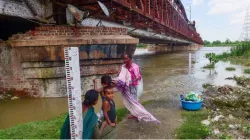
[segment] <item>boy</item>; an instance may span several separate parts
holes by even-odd
[[[112,84],[112,80],[110,76],[106,75],[105,75],[101,77],[101,83],[102,87],[101,88],[97,88],[97,80],[95,79],[93,80],[94,84],[94,89],[99,92],[103,103],[104,98],[105,98],[103,90],[105,87],[113,85]],[[100,120],[104,117],[103,115],[103,111],[101,108],[101,111],[97,114],[99,118],[100,123],[102,121]]]
[[[111,127],[115,127],[116,125],[117,119],[116,115],[115,104],[113,100],[114,96],[114,94],[113,87],[111,86],[107,86],[103,88],[104,96],[102,107],[104,116],[104,122],[103,122],[101,127],[100,129],[100,133],[102,133],[103,129],[108,125],[113,126]]]

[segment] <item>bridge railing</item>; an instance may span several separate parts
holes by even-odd
[[[169,35],[187,40],[198,43],[198,44],[202,44],[202,41],[199,35],[196,31],[193,25],[188,23],[188,19],[186,18],[186,14],[184,8],[179,0],[108,0],[100,0],[115,10],[113,17],[115,17],[116,21],[130,23],[130,25],[136,28],[145,29],[151,28],[154,32],[159,33],[163,32],[167,35]],[[175,2],[178,1],[179,5]]]

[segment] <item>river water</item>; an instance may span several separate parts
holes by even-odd
[[[216,68],[213,70],[202,69],[203,66],[210,62],[204,57],[206,53],[213,52],[217,54],[231,50],[230,48],[224,47],[204,47],[197,51],[173,52],[169,53],[152,55],[152,52],[142,51],[136,52],[137,56],[136,55],[133,61],[143,68],[141,69],[144,83],[144,93],[140,101],[153,100],[151,99],[159,100],[163,98],[169,99],[172,103],[172,107],[179,107],[179,93],[186,93],[190,91],[201,92],[202,90],[202,84],[209,83],[216,85],[237,85],[234,81],[224,79],[235,75],[242,76],[245,67],[237,64],[232,64],[229,62],[220,62],[216,64]],[[36,99],[22,98],[22,99],[10,101],[0,101],[0,129],[8,128],[15,125],[32,121],[46,120],[67,112],[67,98],[54,98]],[[121,99],[121,96],[118,92],[115,97],[115,100],[117,108],[123,107]],[[192,53],[192,61],[196,61],[191,66],[191,71],[189,68],[189,63],[188,61],[189,53]],[[224,69],[229,66],[236,67],[236,71],[229,72]],[[101,105],[100,101],[96,107],[96,110],[99,110]]]

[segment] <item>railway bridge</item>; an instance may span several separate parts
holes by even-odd
[[[64,47],[70,46],[75,47],[79,47],[80,69],[82,88],[83,94],[87,90],[93,88],[92,79],[99,78],[103,75],[117,75],[120,67],[123,63],[122,56],[127,53],[133,54],[138,43],[140,42],[155,45],[151,49],[160,52],[179,50],[185,51],[198,49],[202,45],[202,40],[195,27],[195,23],[188,20],[183,6],[180,0],[98,0],[106,6],[109,12],[109,16],[105,15],[100,6],[96,0],[0,0],[0,94],[10,93],[16,96],[49,97],[59,97],[66,96],[66,87],[64,61]],[[73,5],[79,9],[88,16],[81,22],[82,26],[74,27],[68,25],[67,14],[66,9],[69,4]]]
[[[14,17],[20,17],[29,20],[31,20],[42,23],[59,24],[67,24],[66,17],[66,10],[67,4],[72,4],[84,12],[89,12],[92,16],[86,19],[82,23],[83,26],[97,26],[101,20],[102,25],[109,27],[120,27],[127,28],[129,34],[140,39],[140,42],[154,44],[192,44],[190,43],[202,44],[202,40],[199,34],[196,30],[195,21],[189,21],[186,14],[184,7],[180,0],[98,0],[106,6],[110,13],[109,17],[105,16],[103,12],[101,12],[100,7],[97,2],[97,0],[0,0],[0,17],[3,31],[6,30],[5,26],[9,26],[9,23],[16,24]]]

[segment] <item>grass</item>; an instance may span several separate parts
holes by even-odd
[[[118,122],[122,121],[123,118],[128,114],[128,110],[125,108],[120,108],[122,109],[118,109],[116,110],[117,120]]]
[[[63,124],[66,117],[66,113],[55,118],[49,120],[32,122],[24,124],[20,124],[8,129],[0,130],[0,139],[56,139],[60,138],[60,133],[62,125]]]
[[[227,67],[226,70],[229,71],[234,71],[237,70],[233,67]]]
[[[30,122],[25,124],[20,124],[10,128],[6,129],[0,130],[0,139],[58,139],[60,138],[60,134],[61,128],[65,120],[66,116],[66,114],[63,114],[55,118],[43,121]],[[126,108],[116,109],[117,121],[119,122],[128,114],[128,110]],[[153,102],[151,101],[147,101],[142,103],[144,105],[150,104]]]
[[[241,57],[239,56],[249,58],[250,54],[250,42],[241,42],[241,43],[236,46],[237,47],[232,47],[229,53],[225,52],[222,54],[215,56],[219,59],[224,59],[232,57]]]
[[[204,109],[197,111],[184,111],[182,112],[182,116],[184,120],[184,122],[180,128],[178,129],[177,130],[177,139],[203,139],[210,135],[210,131],[207,127],[202,124],[201,125],[201,121],[207,119],[208,115],[208,111]]]
[[[250,74],[250,69],[248,68],[249,69],[244,69],[244,73],[249,74]]]
[[[203,68],[207,69],[211,69],[215,68],[215,64],[211,63],[212,64],[208,64],[203,67]]]
[[[63,114],[53,119],[42,121],[31,122],[24,124],[20,124],[10,128],[6,129],[0,130],[0,139],[58,139],[60,138],[60,134],[61,128],[65,120],[66,116],[66,114]],[[126,116],[128,112],[126,108],[116,109],[117,121],[119,122]]]

